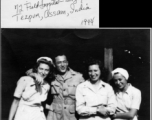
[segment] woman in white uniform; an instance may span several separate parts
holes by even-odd
[[[39,57],[41,58],[37,59],[37,63],[35,67],[33,69],[43,80],[44,81],[40,84],[35,81],[35,79],[29,76],[24,76],[19,79],[17,83],[17,86],[14,93],[14,99],[12,103],[11,110],[10,108],[9,120],[46,120],[41,102],[45,101],[47,97],[50,86],[47,81],[50,76],[51,74],[52,76],[53,64],[52,59],[48,57]]]
[[[129,75],[127,70],[126,70],[122,68],[116,68],[116,69],[112,71],[112,75],[113,81],[115,86],[113,87],[116,87],[115,92],[117,103],[117,107],[116,112],[113,116],[113,119],[116,120],[137,120],[137,111],[139,110],[141,102],[141,91],[133,86],[129,83],[128,82]]]
[[[76,93],[76,110],[80,116],[80,120],[111,120],[110,115],[114,114],[116,109],[116,100],[114,92],[111,86],[108,84],[102,81],[101,76],[102,72],[102,68],[103,69],[100,61],[98,60],[90,60],[92,61],[88,62],[87,69],[89,77],[89,79],[82,83],[77,86]]]

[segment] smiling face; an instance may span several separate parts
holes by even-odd
[[[68,68],[68,63],[67,59],[65,55],[61,55],[63,56],[58,56],[55,58],[55,62],[56,68],[58,71],[59,72],[62,74],[65,74]]]
[[[93,64],[95,65],[91,65],[88,67],[88,71],[89,77],[91,81],[92,82],[96,82],[100,79],[101,71],[98,64]]]
[[[48,65],[44,63],[40,63],[37,69],[37,73],[44,79],[47,77],[50,71],[50,69],[49,65]]]
[[[125,89],[127,85],[127,81],[125,77],[119,73],[117,75],[116,73],[113,77],[114,83],[118,89],[123,90]]]

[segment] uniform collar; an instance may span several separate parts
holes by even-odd
[[[93,92],[94,90],[94,89],[92,85],[92,84],[89,79],[86,81],[86,83],[85,87],[86,87],[92,90]],[[101,80],[100,79],[99,88],[100,89],[105,87],[105,83]]]
[[[55,75],[56,79],[61,80],[65,80],[69,79],[73,76],[76,75],[76,72],[70,68],[68,68],[67,72],[64,74],[66,74],[64,78],[59,74],[57,74]]]
[[[69,69],[68,71],[73,75],[76,75],[78,73],[70,68]]]
[[[128,84],[128,87],[126,91],[125,91],[128,95],[130,93],[132,86],[129,82]]]

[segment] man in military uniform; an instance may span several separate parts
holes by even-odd
[[[55,74],[55,78],[51,83],[51,93],[53,96],[53,100],[51,104],[51,105],[46,104],[46,109],[50,110],[48,111],[47,120],[77,120],[76,115],[75,98],[75,94],[77,85],[85,81],[81,74],[71,69],[68,65],[67,57],[63,54],[64,55],[59,55],[55,57],[55,66],[56,70]]]
[[[76,120],[75,111],[75,94],[77,85],[85,81],[84,80],[84,79],[80,73],[74,71],[68,67],[68,63],[67,59],[65,55],[57,55],[59,56],[55,57],[55,64],[57,72],[56,71],[55,79],[51,84],[51,93],[53,96],[53,101],[51,105],[48,105],[46,106],[49,111],[47,116],[47,120]]]

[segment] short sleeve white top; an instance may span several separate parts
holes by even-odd
[[[15,88],[14,96],[18,98],[21,98],[20,102],[24,103],[22,104],[32,105],[37,104],[41,104],[41,102],[46,100],[48,94],[49,88],[50,90],[50,85],[47,83],[41,85],[42,91],[42,93],[36,91],[36,87],[35,84],[34,79],[28,76],[23,76],[25,77],[22,77],[18,80],[16,90]]]
[[[120,92],[116,92],[116,96],[117,104],[118,105],[117,110],[121,112],[130,112],[128,111],[132,108],[139,110],[141,102],[141,91],[138,89],[134,87],[130,84],[127,90],[124,92],[118,91]],[[135,115],[135,118],[132,120],[136,120],[137,119]]]

